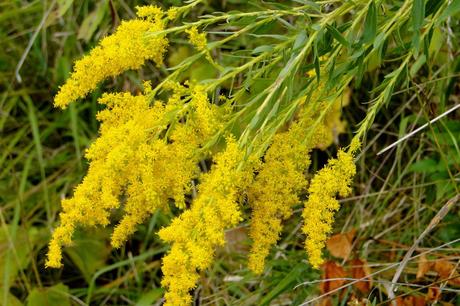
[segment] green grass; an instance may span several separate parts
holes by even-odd
[[[159,228],[169,223],[170,215],[155,213],[121,250],[112,250],[109,245],[110,229],[97,229],[77,232],[74,246],[65,250],[64,269],[50,270],[44,267],[46,248],[52,229],[57,225],[61,197],[69,194],[81,180],[88,165],[82,155],[97,133],[98,124],[95,119],[98,91],[81,103],[72,104],[65,112],[52,107],[53,96],[71,70],[72,62],[90,49],[101,38],[112,31],[122,18],[132,18],[134,6],[146,2],[133,0],[107,1],[23,1],[0,0],[0,305],[149,305],[161,303],[161,258],[167,248],[156,235]],[[357,230],[351,257],[366,260],[374,274],[372,291],[365,295],[348,285],[340,295],[333,294],[333,305],[344,305],[350,295],[368,299],[370,305],[386,305],[389,301],[388,287],[400,261],[448,200],[460,193],[460,114],[458,110],[435,123],[382,155],[376,155],[382,149],[460,102],[459,20],[453,18],[450,29],[440,29],[441,33],[452,31],[450,46],[440,39],[437,45],[429,46],[437,55],[419,69],[412,68],[413,80],[399,86],[389,102],[378,114],[369,131],[357,164],[358,169],[352,197],[341,200],[342,206],[335,223],[335,233]],[[248,249],[247,224],[228,232],[229,245],[219,251],[214,267],[203,274],[194,295],[198,305],[299,305],[320,296],[319,284],[313,282],[321,278],[322,272],[312,269],[307,262],[300,228],[301,204],[287,224],[278,246],[272,251],[264,274],[255,277],[246,267],[246,257]],[[460,257],[460,210],[458,201],[420,243],[412,256],[417,256],[425,252],[428,260],[449,259],[458,268]],[[339,136],[338,143],[345,146],[369,107],[365,102],[374,100],[379,93],[369,90],[376,87],[399,65],[396,58],[385,62],[381,67],[364,74],[360,84],[353,83],[352,101],[343,114],[348,123],[348,134]],[[442,277],[433,270],[420,279],[415,279],[420,256],[408,262],[401,275],[396,296],[426,296],[429,286],[443,283]],[[127,80],[116,78],[105,83],[106,88],[137,90],[142,79],[160,79],[159,73],[147,68],[142,72],[131,72]],[[235,8],[244,9],[246,1],[211,1],[206,5],[200,6],[187,17],[191,20],[202,14]],[[446,284],[439,301],[460,306],[459,285]],[[333,156],[338,146],[333,146],[327,151],[314,151],[312,172],[322,166],[329,156]],[[27,47],[44,15],[51,8],[51,12],[27,52]],[[22,56],[25,60],[19,72],[23,82],[18,82],[14,72]],[[349,263],[327,255],[331,259],[349,269]],[[162,1],[165,7],[180,1]]]

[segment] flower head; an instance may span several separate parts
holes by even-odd
[[[202,51],[207,49],[207,43],[206,34],[204,33],[200,33],[197,28],[198,27],[194,26],[190,28],[185,30],[185,32],[189,35],[189,39],[191,43],[191,44],[195,46],[197,50]]]
[[[305,207],[303,213],[304,222],[303,231],[306,235],[306,240],[305,247],[309,257],[309,261],[313,267],[317,268],[321,265],[323,261],[321,252],[324,247],[328,235],[332,230],[332,226],[334,219],[334,213],[341,207],[336,197],[337,195],[343,197],[349,195],[351,191],[350,185],[352,179],[356,172],[356,168],[354,162],[354,158],[352,153],[340,150],[336,159],[329,160],[327,165],[318,172],[312,179],[308,190],[309,194],[309,198],[305,203]]]
[[[199,149],[216,127],[218,113],[215,108],[208,100],[205,92],[198,88],[191,89],[187,93],[185,88],[177,85],[171,96],[172,101],[165,106],[159,101],[151,105],[145,95],[134,96],[128,93],[105,94],[99,99],[99,103],[104,104],[107,108],[98,113],[97,117],[101,124],[99,137],[86,152],[90,165],[88,172],[82,183],[75,189],[73,197],[62,201],[63,210],[60,216],[61,224],[55,231],[49,246],[47,266],[58,268],[61,264],[61,246],[70,244],[72,235],[77,226],[93,226],[98,225],[107,226],[110,222],[110,214],[113,209],[123,206],[123,215],[112,235],[112,246],[120,247],[144,220],[158,209],[167,207],[169,201],[173,199],[176,206],[186,208],[185,195],[191,191],[191,181],[199,175],[198,163],[202,157]],[[189,108],[189,113],[182,114],[184,120],[176,122],[173,115],[184,108],[183,102],[175,91],[192,96],[190,101],[196,108]],[[175,124],[167,127],[172,117]],[[201,111],[205,118],[194,113]],[[150,88],[146,83],[146,91]]]
[[[90,92],[95,89],[100,82],[107,78],[116,76],[129,69],[139,69],[148,60],[153,60],[157,65],[161,65],[168,42],[164,35],[147,35],[147,33],[154,33],[164,29],[164,23],[161,18],[163,14],[161,10],[156,7],[151,6],[138,8],[139,15],[148,19],[138,19],[127,21],[123,21],[117,29],[115,33],[103,39],[98,46],[91,50],[89,54],[76,62],[72,73],[67,81],[60,89],[54,100],[54,104],[59,107],[64,108],[70,103],[78,99],[84,97]]]
[[[225,243],[224,230],[238,224],[241,219],[241,212],[239,208],[238,200],[241,193],[251,181],[253,170],[249,165],[241,167],[244,154],[238,147],[238,143],[232,137],[228,137],[226,149],[215,157],[215,162],[209,173],[204,174],[199,189],[198,197],[193,201],[191,209],[185,211],[178,217],[173,220],[169,226],[160,230],[159,235],[163,240],[172,244],[170,252],[163,259],[162,271],[164,275],[162,285],[168,289],[165,295],[166,305],[186,305],[190,303],[191,299],[189,291],[195,287],[199,276],[198,271],[202,271],[210,266],[216,247],[221,246]]]
[[[263,272],[265,259],[273,245],[278,241],[282,226],[282,221],[290,217],[292,213],[292,206],[299,202],[299,194],[308,185],[304,173],[308,167],[310,162],[308,155],[309,151],[308,145],[303,142],[307,130],[297,122],[287,131],[278,133],[274,138],[264,157],[264,161],[254,182],[250,187],[248,192],[249,202],[252,208],[250,235],[253,241],[249,258],[249,269],[258,274]]]

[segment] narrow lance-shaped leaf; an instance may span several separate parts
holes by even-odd
[[[412,21],[414,33],[412,41],[412,44],[415,50],[416,55],[417,54],[419,50],[420,46],[420,32],[423,25],[423,22],[425,14],[425,4],[423,0],[414,0],[413,6],[412,9]]]
[[[377,32],[377,9],[373,0],[369,5],[369,7],[364,26],[364,30],[362,40],[363,43],[368,43],[374,40],[375,37]]]

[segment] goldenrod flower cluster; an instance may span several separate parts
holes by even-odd
[[[305,207],[303,213],[304,222],[303,231],[306,235],[306,240],[305,247],[309,257],[309,261],[313,267],[318,268],[323,262],[321,251],[324,247],[327,239],[327,235],[332,231],[332,226],[335,212],[339,209],[340,205],[336,197],[337,195],[344,197],[350,194],[351,190],[350,186],[352,178],[355,175],[356,169],[352,152],[347,152],[340,150],[336,159],[329,160],[327,165],[318,172],[312,179],[308,190],[309,194],[308,200],[305,203]]]
[[[100,82],[107,78],[116,76],[129,69],[139,69],[148,60],[152,60],[158,65],[162,64],[164,54],[168,45],[168,41],[164,35],[145,35],[148,33],[154,33],[163,30],[166,22],[162,19],[164,14],[160,8],[153,6],[146,6],[144,7],[138,7],[138,13],[139,19],[127,21],[123,21],[114,34],[110,35],[103,39],[98,46],[91,50],[89,54],[76,62],[72,73],[66,83],[61,87],[59,93],[55,96],[54,104],[59,107],[64,108],[71,102],[84,97],[90,92],[94,90]]]
[[[60,267],[62,257],[60,249],[62,245],[69,245],[76,226],[109,225],[111,210],[119,208],[123,204],[123,216],[112,235],[112,245],[119,248],[135,230],[137,225],[141,223],[157,209],[166,208],[169,199],[173,199],[178,207],[185,208],[185,194],[190,192],[192,179],[199,174],[198,162],[202,158],[197,150],[218,126],[218,112],[208,101],[200,86],[187,89],[177,84],[166,107],[158,100],[151,107],[145,95],[132,96],[130,93],[104,94],[98,102],[108,107],[96,116],[102,122],[99,137],[86,152],[86,156],[90,163],[88,172],[82,183],[76,188],[73,197],[62,201],[63,210],[60,216],[61,224],[53,234],[48,255],[47,267]],[[188,92],[190,99],[190,114],[181,114],[187,118],[182,122],[168,128],[168,123],[165,119],[174,115],[182,107],[177,96]],[[157,137],[167,131],[168,138]],[[197,110],[207,116],[196,116]]]
[[[292,214],[292,206],[299,203],[299,194],[308,185],[304,174],[310,163],[309,154],[309,146],[304,141],[307,130],[301,123],[295,122],[288,131],[275,134],[272,144],[264,156],[264,161],[254,182],[249,189],[248,196],[252,211],[250,230],[250,236],[253,241],[249,258],[249,269],[258,274],[262,273],[265,265],[265,260],[272,246],[276,244],[282,229],[282,221],[288,219]]]
[[[200,33],[197,28],[198,27],[194,26],[190,28],[185,30],[185,31],[189,36],[189,40],[191,44],[195,46],[197,50],[201,51],[206,50],[207,46],[207,42],[206,35],[205,33]]]
[[[194,288],[199,277],[198,272],[208,268],[212,262],[216,247],[224,245],[224,230],[238,224],[242,218],[238,202],[242,191],[246,189],[252,180],[253,170],[252,163],[243,164],[244,152],[238,148],[238,143],[231,137],[227,137],[225,150],[215,156],[214,164],[209,173],[204,174],[199,189],[198,197],[193,201],[191,209],[185,211],[178,217],[174,219],[168,227],[162,229],[159,234],[163,240],[172,244],[171,251],[164,257],[162,269],[164,275],[162,283],[167,289],[165,296],[166,305],[187,305],[191,303],[191,298],[189,291]]]
[[[143,94],[117,93],[105,94],[97,101],[106,107],[96,115],[101,124],[98,137],[87,150],[85,156],[90,161],[87,175],[75,189],[72,196],[63,200],[59,226],[55,229],[50,243],[46,267],[61,267],[62,246],[71,244],[76,227],[108,226],[113,218],[118,220],[111,237],[111,245],[117,249],[135,232],[137,227],[159,209],[167,210],[172,203],[182,212],[158,233],[160,238],[172,246],[164,258],[162,266],[166,305],[189,305],[192,300],[190,293],[196,286],[200,273],[211,266],[216,248],[225,244],[225,230],[235,226],[243,220],[242,204],[248,203],[252,210],[249,234],[252,244],[249,256],[249,268],[257,274],[263,271],[267,255],[279,239],[283,222],[293,214],[292,207],[300,202],[307,190],[309,195],[303,214],[305,222],[303,230],[307,237],[306,248],[312,266],[318,267],[322,262],[321,251],[332,226],[334,213],[340,206],[335,196],[348,196],[355,169],[353,155],[357,144],[348,152],[342,151],[314,176],[309,187],[306,173],[310,164],[309,152],[314,148],[326,148],[333,142],[336,135],[345,131],[340,116],[342,107],[348,103],[348,92],[336,99],[324,97],[322,86],[307,100],[305,96],[294,102],[297,112],[287,129],[275,131],[262,141],[269,146],[250,150],[248,144],[237,139],[238,132],[231,133],[228,114],[234,111],[231,98],[222,97],[220,106],[210,103],[206,86],[187,82],[166,81],[161,83],[161,101],[149,83],[145,83]],[[123,22],[114,34],[107,37],[85,57],[76,62],[73,73],[55,98],[55,105],[64,108],[71,102],[83,97],[107,77],[115,76],[128,69],[138,69],[149,59],[161,66],[168,41],[163,32],[168,19],[173,19],[183,11],[173,7],[166,13],[156,6],[137,7],[137,19]],[[215,65],[207,48],[206,35],[193,26],[185,30],[191,43]],[[205,159],[212,162],[210,170],[203,170],[199,166]]]
[[[197,26],[193,26],[185,30],[189,37],[189,41],[195,48],[197,50],[205,54],[206,59],[216,68],[220,70],[224,69],[220,66],[220,65],[215,62],[210,53],[210,51],[207,46],[208,42],[207,43],[206,33],[204,32],[199,32]]]
[[[177,7],[170,7],[167,12],[167,16],[169,20],[173,20],[177,18],[179,14],[179,8]]]

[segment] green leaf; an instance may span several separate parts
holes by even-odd
[[[357,68],[355,85],[357,89],[358,88],[362,85],[361,84],[362,80],[364,76],[365,69],[364,68],[364,55],[357,60],[356,64]]]
[[[350,45],[349,43],[335,27],[328,25],[326,25],[329,33],[340,43],[344,46],[348,48],[350,47]]]
[[[257,54],[261,53],[268,52],[272,51],[274,47],[271,45],[263,45],[256,47],[252,52],[252,54]]]
[[[252,37],[261,38],[268,38],[277,40],[281,41],[285,41],[289,39],[289,37],[288,36],[273,34],[258,34],[248,33],[248,36]]]
[[[438,201],[444,198],[450,194],[453,195],[455,191],[455,189],[454,185],[449,183],[443,182],[439,182],[435,184],[436,188],[436,200]],[[447,172],[446,175],[447,177]]]
[[[15,296],[9,292],[7,292],[6,297],[6,299],[4,295],[4,291],[2,290],[0,290],[0,302],[4,303],[1,305],[14,306],[21,306],[22,304],[20,300]]]
[[[378,34],[374,41],[373,45],[374,49],[377,49],[381,47],[385,41],[385,33],[383,32],[379,34]]]
[[[99,2],[94,11],[91,12],[83,21],[79,29],[77,38],[85,40],[87,42],[90,40],[105,16],[107,9],[107,2],[108,1],[104,0]]]
[[[305,271],[306,267],[307,266],[303,263],[299,263],[294,267],[291,272],[286,274],[288,275],[285,277],[278,283],[274,289],[267,293],[264,297],[260,302],[259,305],[266,305],[268,304],[274,299],[281,294],[286,290],[292,286],[292,284],[297,284],[297,279],[299,275]]]
[[[439,28],[435,28],[433,31],[433,36],[432,34],[431,40],[429,46],[429,57],[432,58],[437,54],[443,45],[444,40],[445,40],[444,36],[442,32]]]
[[[12,226],[8,225],[0,230],[0,288],[4,288],[8,289],[10,284],[14,281],[17,276],[19,271],[27,268],[31,259],[32,247],[41,248],[47,240],[47,230],[43,228],[32,227],[28,230],[24,229],[24,227],[18,227],[14,236],[12,232]]]
[[[437,172],[438,170],[438,161],[434,159],[428,158],[421,160],[414,163],[408,168],[409,172],[422,173],[430,173]]]
[[[189,74],[189,79],[197,81],[201,81],[214,78],[217,77],[217,71],[213,65],[208,61],[204,59],[201,59],[196,62],[188,69],[186,71],[187,74]]]
[[[69,306],[71,305],[68,291],[68,287],[61,283],[51,287],[41,288],[35,288],[28,294],[26,306],[39,306],[48,305],[52,306],[56,305],[63,306]]]
[[[419,70],[426,62],[426,55],[424,54],[420,56],[419,56],[415,62],[410,69],[410,76],[413,77],[416,75]]]
[[[438,25],[439,24],[444,21],[448,18],[451,17],[460,12],[460,0],[453,0],[449,5],[443,12],[437,21]]]
[[[304,45],[307,38],[307,34],[306,31],[303,30],[297,35],[293,46],[293,51],[296,51]]]
[[[73,4],[74,0],[59,0],[57,1],[58,7],[57,13],[58,17],[62,17],[68,10],[71,6]]]
[[[416,53],[418,53],[420,46],[420,31],[423,25],[423,23],[425,15],[425,7],[424,0],[414,0],[413,6],[412,9],[412,21],[414,33],[412,41],[413,46],[415,49]]]
[[[412,20],[413,26],[415,31],[420,31],[420,30],[423,25],[423,23],[425,15],[425,7],[424,0],[414,0],[414,3],[412,9]]]
[[[317,45],[316,40],[313,45],[314,53],[314,65],[317,81],[319,84],[320,80],[320,60],[319,58]]]
[[[375,39],[377,31],[377,10],[374,1],[371,1],[366,18],[364,26],[364,30],[362,40],[363,43],[369,43]]]
[[[148,306],[152,305],[161,298],[164,292],[164,288],[155,288],[143,294],[140,299],[139,299],[135,305],[136,306]]]
[[[109,254],[110,250],[109,246],[105,242],[108,236],[107,232],[103,230],[94,230],[94,231],[82,233],[83,232],[77,232],[73,246],[65,249],[65,251],[75,265],[76,265],[83,275],[86,281],[89,282],[96,271],[105,265],[106,260]]]

